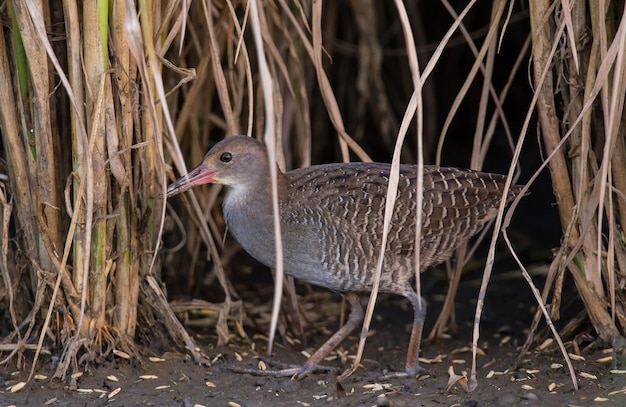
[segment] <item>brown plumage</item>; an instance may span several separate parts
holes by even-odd
[[[362,308],[355,293],[371,291],[381,240],[387,187],[391,164],[373,163],[338,163],[313,166],[278,174],[279,200],[284,258],[283,263],[286,274],[315,285],[346,293],[351,305],[351,313],[347,323],[301,367],[277,372],[301,377],[311,371],[363,318]],[[248,253],[266,266],[276,267],[269,164],[265,147],[257,140],[244,136],[233,136],[219,142],[207,154],[200,165],[168,187],[168,197],[205,183],[219,183],[227,187],[223,205],[223,211],[229,231]],[[506,176],[445,167],[425,166],[423,182],[422,230],[420,246],[420,270],[445,261],[458,246],[478,232],[497,212]],[[397,196],[379,290],[404,296],[411,302],[415,312],[414,325],[407,356],[406,374],[413,375],[419,370],[418,358],[425,305],[413,289],[415,243],[417,170],[415,165],[402,165]],[[507,197],[509,202],[520,192],[521,186],[514,186]]]

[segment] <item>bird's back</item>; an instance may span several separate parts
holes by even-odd
[[[306,252],[307,261],[288,265],[286,271],[300,279],[341,291],[368,291],[372,285],[381,242],[387,187],[391,168],[389,164],[373,163],[350,163],[346,164],[329,164],[294,170],[287,173],[288,197],[281,205],[283,226],[294,246],[288,247],[290,251]],[[450,257],[455,248],[480,230],[496,213],[504,188],[505,176],[444,167],[425,166],[423,182],[422,228],[420,258],[420,270],[435,265]],[[404,293],[414,273],[413,268],[415,252],[417,174],[415,166],[401,165],[399,186],[390,229],[381,284],[381,291]],[[513,187],[508,199],[509,203],[519,192],[520,187]],[[301,230],[303,239],[298,240],[297,230]]]

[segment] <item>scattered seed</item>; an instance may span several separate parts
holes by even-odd
[[[492,359],[481,366],[483,367],[481,368],[486,369],[488,367],[489,367],[497,361],[494,359]]]
[[[492,378],[495,374],[496,373],[492,370],[490,370],[488,374],[486,376],[487,380],[488,379]]]
[[[559,363],[554,363],[550,365],[550,368],[553,369],[559,369],[563,367],[563,365]]]
[[[212,383],[214,382],[207,381],[206,383],[205,381],[205,385],[208,387],[213,388],[217,387],[216,384]]]
[[[121,392],[121,387],[119,387],[109,393],[107,397],[109,399],[111,399]]]
[[[130,359],[130,355],[128,353],[115,349],[113,350],[113,354],[124,359]]]
[[[158,379],[158,376],[154,375],[141,375],[140,374],[139,379],[147,380],[151,380]]]
[[[243,359],[241,355],[237,352],[235,352],[235,356],[238,362],[239,360],[239,362],[243,361]]]
[[[300,353],[307,358],[310,358],[311,354],[308,352],[304,350],[303,349]]]
[[[543,350],[549,346],[554,342],[554,340],[553,338],[549,338],[545,340],[544,340],[540,346],[538,348],[539,350]]]
[[[428,364],[443,363],[444,359],[448,358],[447,357],[447,355],[438,355],[433,358],[429,359],[421,357],[419,359],[420,363]]]
[[[531,374],[535,374],[540,372],[540,370],[536,369],[528,369],[527,368],[526,373]]]
[[[222,354],[220,353],[218,354],[211,360],[211,364],[215,364],[222,356]]]
[[[522,389],[530,391],[530,390],[534,390],[534,387],[526,384],[525,384],[521,386]]]
[[[320,395],[314,395],[312,396],[314,400],[318,400],[328,397],[328,395],[324,394]]]
[[[456,359],[452,360],[452,363],[457,364],[465,364],[466,362],[466,360],[462,359]]]
[[[38,374],[34,376],[34,379],[37,380],[46,380],[47,378],[47,376],[46,375]]]
[[[22,373],[20,372],[22,371],[14,371],[13,373],[12,371],[10,375],[12,376],[16,376]]]
[[[610,396],[618,394],[626,394],[626,387],[623,388],[619,390],[613,391],[607,394]]]
[[[244,329],[240,321],[237,320],[235,323],[238,334],[241,338],[247,338],[247,334],[246,334]]]
[[[594,398],[594,401],[597,402],[604,402],[609,401],[609,399],[604,397],[598,397]]]
[[[149,357],[149,360],[152,362],[158,363],[159,362],[164,362],[166,359],[158,357]]]
[[[258,368],[261,370],[267,370],[267,366],[265,362],[263,360],[259,360],[258,364]]]
[[[503,345],[509,343],[511,341],[511,337],[509,336],[505,336],[505,338],[504,336],[500,342],[500,345]]]
[[[605,356],[607,357],[603,357],[596,360],[597,363],[607,363],[613,360],[612,356]]]
[[[584,372],[579,372],[580,376],[587,379],[596,380],[597,378],[597,376]]]
[[[82,393],[89,394],[94,392],[94,390],[90,388],[80,388],[76,389],[77,392]]]
[[[569,357],[573,360],[580,361],[585,361],[585,358],[583,356],[575,354],[569,353],[568,352]]]
[[[370,392],[378,392],[382,391],[391,387],[391,383],[371,383],[373,384],[369,384],[363,385],[363,388],[368,390]]]
[[[267,342],[269,341],[269,337],[266,336],[261,334],[257,334],[253,335],[253,340],[257,340],[263,342]],[[269,318],[268,319],[269,321]]]
[[[20,382],[10,387],[6,390],[10,390],[11,393],[15,393],[20,391],[21,390],[26,386],[26,382]]]
[[[608,348],[603,350],[602,349],[601,353],[606,354],[612,354],[613,352],[613,348]]]
[[[610,373],[615,374],[626,374],[626,370],[610,370]]]
[[[167,385],[163,385],[155,387],[155,390],[160,390],[167,389],[171,386]]]
[[[514,372],[512,376],[512,378],[516,381],[525,381],[533,378],[533,375],[531,374],[526,373],[522,372]]]
[[[192,407],[206,407],[206,406],[199,404],[194,404],[194,406]]]
[[[79,378],[83,376],[83,372],[76,372],[71,375],[71,378],[75,378],[73,379]]]
[[[57,401],[59,400],[55,397],[51,399],[50,399],[43,404],[48,405],[54,404]]]
[[[241,407],[241,405],[235,402],[231,401],[229,401],[228,406],[231,407]]]
[[[107,376],[107,379],[114,382],[118,382],[119,380],[116,376],[112,375],[108,375],[110,376]]]
[[[296,400],[296,402],[304,407],[310,407],[310,404],[305,402],[302,402],[298,400],[297,402]]]
[[[553,382],[548,385],[548,391],[552,392],[553,391],[555,390],[556,386],[557,385]]]

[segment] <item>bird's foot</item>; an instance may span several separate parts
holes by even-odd
[[[236,366],[229,366],[230,370],[237,373],[245,373],[257,376],[284,377],[291,377],[292,379],[299,380],[311,373],[318,372],[330,372],[336,370],[335,368],[313,364],[307,362],[302,365],[294,365],[284,364],[273,361],[271,362],[265,362],[279,367],[279,369],[262,369],[244,368]]]
[[[381,376],[381,380],[384,380],[396,378],[414,378],[423,373],[429,374],[428,370],[423,368],[419,364],[408,368],[404,371],[396,371],[388,372]]]

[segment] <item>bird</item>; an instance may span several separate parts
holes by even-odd
[[[350,304],[350,314],[344,325],[300,366],[271,371],[276,375],[302,378],[315,370],[329,353],[363,320],[364,315],[358,294],[371,292],[380,249],[387,190],[391,172],[391,164],[368,162],[351,162],[314,165],[284,172],[277,168],[277,186],[284,272],[296,279],[343,294]],[[197,167],[168,186],[167,197],[172,197],[199,185],[210,183],[221,184],[226,187],[222,210],[228,230],[243,249],[259,262],[271,268],[276,268],[274,217],[271,190],[270,165],[266,146],[254,138],[241,135],[227,137],[212,147]],[[451,257],[454,250],[482,229],[488,221],[496,216],[504,192],[506,176],[458,168],[423,165],[423,175],[421,236],[419,244],[419,262],[420,272]],[[404,296],[410,302],[415,314],[403,375],[414,376],[420,371],[419,356],[426,304],[414,289],[417,209],[417,165],[402,164],[399,170],[399,182],[378,291]],[[513,185],[507,196],[507,204],[521,193],[522,185]]]

